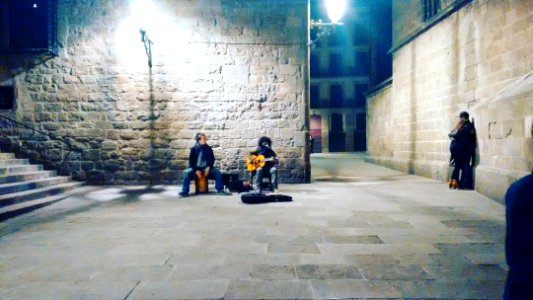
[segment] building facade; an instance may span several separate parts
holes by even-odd
[[[457,122],[460,111],[468,111],[477,130],[477,152],[474,168],[476,190],[497,200],[502,200],[507,187],[518,178],[533,171],[533,144],[532,140],[533,104],[532,94],[533,84],[533,31],[531,2],[522,0],[499,1],[479,0],[467,1],[455,0],[393,1],[393,77],[390,84],[368,96],[367,128],[368,152],[372,161],[407,172],[447,181],[450,174],[448,162],[450,157],[448,133]]]
[[[391,44],[391,8],[390,1],[348,1],[349,5],[340,25],[326,28],[317,27],[311,29],[312,44],[310,58],[311,77],[310,94],[310,104],[311,112],[310,119],[312,136],[314,141],[313,152],[343,152],[366,151],[366,108],[365,93],[391,75],[391,57],[387,53]],[[325,9],[317,2],[312,2],[311,15],[314,20],[325,19]]]
[[[1,27],[0,86],[5,91],[0,111],[2,115],[39,131],[6,120],[2,121],[0,145],[3,151],[12,151],[35,162],[92,183],[112,184],[158,182],[173,183],[181,180],[181,172],[187,167],[189,150],[194,143],[193,136],[198,132],[206,132],[217,159],[216,166],[224,171],[246,175],[244,162],[247,154],[256,147],[257,139],[264,135],[272,138],[274,147],[281,159],[280,182],[309,182],[310,171],[308,146],[309,132],[307,95],[308,45],[308,1],[292,1],[234,0],[126,1],[10,0],[0,2]],[[79,147],[81,152],[71,151],[58,139],[62,138]]]

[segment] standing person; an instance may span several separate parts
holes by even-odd
[[[179,194],[180,197],[185,197],[189,196],[190,183],[194,176],[200,177],[203,175],[210,179],[216,179],[215,188],[219,194],[224,194],[224,188],[222,174],[214,165],[215,160],[213,150],[207,143],[207,136],[203,133],[197,133],[195,137],[197,143],[190,149],[189,162],[189,167],[183,173],[183,181],[182,190]]]
[[[310,135],[309,145],[310,147],[310,153],[313,153],[314,149],[314,139],[312,135]]]
[[[508,189],[505,196],[506,214],[506,235],[505,246],[506,260],[509,268],[505,288],[503,299],[533,299],[533,237],[532,233],[533,229],[533,173],[520,179],[511,185]]]
[[[258,191],[261,191],[260,185],[261,185],[263,177],[266,174],[270,176],[271,184],[271,189],[274,193],[278,187],[277,171],[277,167],[278,160],[277,155],[271,147],[272,146],[272,142],[270,138],[266,136],[261,136],[258,141],[258,146],[256,150],[249,154],[257,156],[260,155],[264,156],[264,166],[257,168],[255,172],[257,176],[256,180],[255,187]]]
[[[456,189],[461,188],[472,188],[471,180],[466,177],[472,177],[471,163],[471,159],[475,150],[475,131],[473,126],[469,119],[469,115],[465,110],[459,114],[459,121],[454,128],[448,135],[451,140],[450,147],[451,158],[449,159],[454,162],[454,166],[451,177],[448,183],[450,188]]]

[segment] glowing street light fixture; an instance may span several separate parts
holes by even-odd
[[[325,0],[325,4],[327,9],[328,16],[331,22],[323,22],[321,19],[317,20],[310,19],[310,29],[315,30],[316,38],[311,41],[310,45],[314,46],[315,44],[321,37],[330,35],[335,26],[344,24],[338,21],[340,21],[344,14],[346,9],[346,0]]]
[[[311,27],[334,26],[339,25],[343,25],[343,23],[339,22],[343,16],[345,12],[346,8],[346,0],[325,0],[325,4],[330,22],[324,22],[321,20],[311,20]]]
[[[329,19],[330,19],[331,23],[335,24],[339,24],[339,21],[343,16],[346,9],[346,0],[325,0],[325,2]]]

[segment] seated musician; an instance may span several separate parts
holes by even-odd
[[[275,193],[278,187],[277,172],[278,157],[274,150],[271,148],[272,142],[270,138],[266,136],[262,136],[258,141],[258,146],[256,150],[250,153],[252,156],[252,160],[259,160],[258,166],[255,170],[255,173],[257,176],[255,183],[255,188],[257,191],[261,191],[260,187],[262,180],[265,175],[270,176],[271,184],[271,190]]]
[[[202,133],[197,133],[195,137],[197,143],[191,148],[189,158],[189,167],[183,173],[183,183],[182,190],[178,195],[182,197],[187,197],[189,194],[190,183],[194,176],[200,177],[205,176],[210,179],[216,179],[215,188],[219,194],[224,194],[224,188],[222,174],[214,165],[215,160],[213,150],[207,143],[207,136]]]

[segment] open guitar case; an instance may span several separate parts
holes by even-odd
[[[288,202],[292,201],[292,197],[288,195],[278,194],[268,194],[249,192],[251,193],[246,193],[242,195],[241,196],[241,200],[243,203],[250,204],[258,204],[274,202]]]

